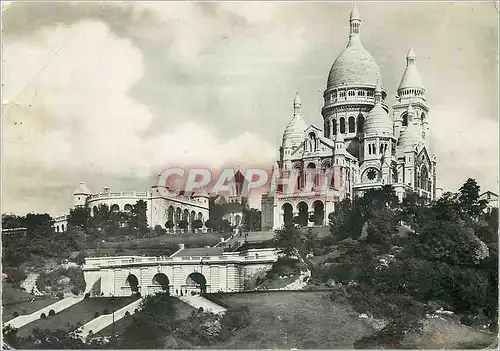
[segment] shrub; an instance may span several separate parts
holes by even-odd
[[[63,299],[64,297],[64,293],[63,292],[59,292],[58,291],[57,296],[59,299]]]
[[[46,319],[47,317],[45,313],[41,313],[40,318],[42,319]]]
[[[50,310],[48,315],[51,316],[55,315],[56,314],[55,310],[52,309]]]
[[[72,289],[70,290],[73,295],[78,295],[80,293],[80,289],[74,286],[75,287],[70,288]]]
[[[100,315],[101,314],[97,311],[96,310],[94,317],[95,318],[99,317]]]
[[[85,251],[81,250],[83,251],[78,252],[78,253],[75,258],[75,263],[79,264],[77,265],[82,265],[84,264],[86,255]]]
[[[104,309],[103,314],[109,314],[110,313],[108,309]]]
[[[126,317],[130,316],[130,312],[128,311],[126,311],[125,314]]]
[[[13,314],[14,317],[18,317],[19,315],[19,314],[16,310]]]
[[[6,268],[5,271],[7,275],[6,281],[10,283],[15,287],[19,287],[20,283],[25,280],[27,276],[25,272],[22,268]]]

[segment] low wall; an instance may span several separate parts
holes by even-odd
[[[23,326],[36,320],[40,319],[42,313],[44,313],[47,317],[52,309],[56,314],[63,310],[70,307],[75,304],[83,300],[83,296],[77,297],[68,297],[61,300],[55,303],[45,307],[39,310],[27,315],[21,315],[5,323],[5,325],[9,325],[15,328],[19,328]]]
[[[88,337],[90,333],[94,334],[100,331],[113,323],[113,313],[110,314],[102,315],[88,322],[81,327],[76,330],[75,332],[79,333],[80,337],[84,339]],[[139,299],[134,301],[128,305],[114,312],[114,323],[125,317],[128,311],[130,315],[134,314],[136,309],[138,309],[140,305],[144,298]]]

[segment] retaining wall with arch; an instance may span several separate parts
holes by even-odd
[[[139,293],[143,296],[150,295],[163,291],[167,291],[173,296],[221,292],[236,292],[244,290],[245,281],[252,279],[255,274],[271,268],[273,262],[277,261],[277,253],[275,249],[255,249],[240,253],[224,253],[220,256],[192,257],[181,256],[177,257],[145,257],[129,256],[98,258],[87,258],[83,270],[86,283],[86,292],[91,296],[130,296],[135,293]]]

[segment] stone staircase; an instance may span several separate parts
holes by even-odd
[[[85,340],[91,333],[95,334],[113,323],[113,313],[110,314],[102,315],[88,322],[76,330],[75,331],[81,338]],[[135,310],[139,308],[140,305],[144,298],[139,298],[126,306],[114,312],[114,323],[123,318],[124,318],[127,312],[131,315],[135,313]]]
[[[177,298],[193,307],[193,308],[198,309],[202,307],[205,312],[209,311],[217,314],[221,314],[225,313],[226,309],[211,301],[201,296],[197,295],[193,296],[181,296],[177,297]]]
[[[45,307],[39,310],[27,315],[21,315],[5,323],[6,326],[9,325],[14,328],[20,328],[27,324],[39,319],[43,312],[47,317],[52,309],[56,314],[65,309],[66,309],[83,300],[84,296],[79,296],[77,297],[68,297],[61,300],[55,303]]]

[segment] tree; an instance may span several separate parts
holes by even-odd
[[[70,209],[68,224],[69,227],[79,227],[83,229],[87,229],[90,216],[90,209],[87,207],[82,206],[78,206],[78,207]]]
[[[421,231],[412,244],[409,249],[418,256],[424,259],[432,261],[440,261],[455,265],[475,266],[488,256],[489,252],[486,246],[475,234],[471,226],[464,221],[455,221],[433,220],[428,222],[422,227]]]
[[[201,220],[197,219],[193,221],[192,221],[191,225],[192,229],[199,229],[203,227],[203,222]]]
[[[187,220],[183,219],[179,221],[178,226],[181,229],[185,230],[187,229],[189,224]]]
[[[2,228],[5,229],[24,228],[26,225],[25,221],[25,217],[16,215],[14,214],[6,214],[2,215]]]
[[[469,178],[462,186],[459,190],[458,197],[458,204],[457,209],[464,219],[469,218],[476,220],[482,215],[485,208],[486,208],[487,202],[486,200],[480,200],[479,197],[480,187],[477,183],[475,179]]]
[[[28,213],[25,218],[25,227],[26,225],[28,235],[32,237],[42,237],[46,238],[54,233],[53,226],[54,220],[50,215],[46,214],[42,214]]]
[[[137,231],[140,236],[144,235],[148,232],[147,215],[147,203],[143,200],[139,200],[133,206],[131,213],[131,228],[136,231]]]
[[[284,228],[276,230],[275,239],[274,239],[276,247],[282,250],[283,253],[287,256],[294,254],[296,249],[301,250],[304,242],[302,232],[292,224],[287,224]]]
[[[243,221],[245,228],[245,230],[249,231],[260,230],[261,226],[261,211],[253,208],[249,208],[251,209],[244,209],[243,212]]]
[[[169,233],[174,226],[174,224],[173,220],[169,219],[170,220],[167,220],[165,224],[165,229],[166,227],[169,231]]]
[[[375,244],[382,245],[383,249],[387,252],[390,248],[390,243],[392,238],[397,232],[396,225],[397,227],[397,219],[393,211],[388,208],[382,208],[375,210],[372,216],[368,222],[367,231],[367,243],[371,244]]]

